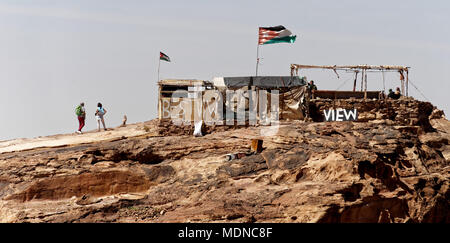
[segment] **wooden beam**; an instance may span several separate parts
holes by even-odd
[[[297,70],[300,69],[321,69],[342,70],[364,70],[362,69],[369,70],[400,70],[407,70],[408,68],[409,67],[400,66],[380,65],[381,66],[367,65],[346,65],[340,66],[336,65],[332,66],[322,65],[309,65],[295,64],[291,64],[291,69]]]

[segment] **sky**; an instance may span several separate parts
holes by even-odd
[[[160,1],[138,0],[0,0],[0,140],[27,137],[34,137],[74,132],[78,125],[74,108],[83,100],[86,104],[87,115],[85,131],[97,128],[94,113],[98,101],[109,111],[105,118],[107,126],[115,127],[121,124],[123,115],[127,115],[129,124],[157,118],[157,88],[159,51],[168,55],[173,62],[161,62],[161,79],[174,78],[210,80],[214,77],[229,76],[250,76],[255,74],[258,27],[282,25],[298,36],[294,44],[261,45],[259,75],[290,75],[290,64],[335,65],[401,65],[411,67],[410,74],[411,81],[419,90],[410,85],[409,92],[416,99],[429,101],[449,115],[450,67],[450,1],[413,1],[375,1],[332,0],[258,1],[171,0]],[[300,74],[315,81],[319,89],[352,90],[352,73],[340,73],[340,79],[331,71],[308,70]],[[381,74],[368,74],[368,90],[384,90]],[[385,74],[385,90],[399,86],[398,73]]]

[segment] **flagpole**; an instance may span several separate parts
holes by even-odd
[[[160,68],[161,58],[159,58],[158,69],[158,80],[157,80],[159,83],[160,79]]]
[[[259,60],[259,46],[260,46],[258,41],[257,48],[257,52],[256,67],[256,76],[255,74],[256,78],[258,76],[258,72]]]

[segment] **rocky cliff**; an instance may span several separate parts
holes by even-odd
[[[371,101],[359,108],[374,116],[359,122],[318,122],[286,121],[281,123],[276,135],[261,138],[261,130],[268,127],[209,127],[204,137],[192,137],[192,127],[177,127],[155,120],[133,126],[134,135],[126,136],[126,128],[120,128],[120,136],[112,136],[116,129],[103,139],[80,141],[80,136],[96,136],[96,132],[77,136],[78,142],[11,150],[5,147],[0,155],[0,221],[5,222],[384,222],[450,222],[449,201],[450,122],[443,118],[440,111],[414,100],[400,100],[389,106],[373,105]],[[251,139],[263,139],[263,152],[250,153]],[[316,107],[326,107],[326,101],[317,101]],[[240,154],[231,160],[226,154]],[[399,119],[407,114],[409,120]]]

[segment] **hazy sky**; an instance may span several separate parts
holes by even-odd
[[[388,65],[405,65],[411,67],[411,80],[431,102],[449,114],[450,40],[450,1],[330,1],[260,1],[219,1],[179,0],[175,1],[125,0],[0,0],[0,140],[74,132],[78,126],[74,111],[76,105],[82,100],[87,104],[87,130],[97,127],[93,113],[99,100],[109,112],[106,116],[107,126],[119,126],[125,113],[131,123],[154,119],[157,115],[157,68],[160,49],[171,57],[173,63],[161,63],[161,78],[181,78],[208,79],[217,76],[254,76],[258,27],[283,25],[298,36],[296,43],[261,46],[262,63],[259,75],[289,75],[291,63],[326,65],[359,64]],[[341,80],[328,71],[309,71],[303,74],[316,81],[319,89],[333,89],[348,90],[352,88],[351,74],[341,73]],[[383,90],[381,75],[372,74],[368,77],[369,90]],[[398,74],[388,74],[386,78],[387,89],[399,86]],[[426,99],[411,86],[410,94],[421,100]]]

